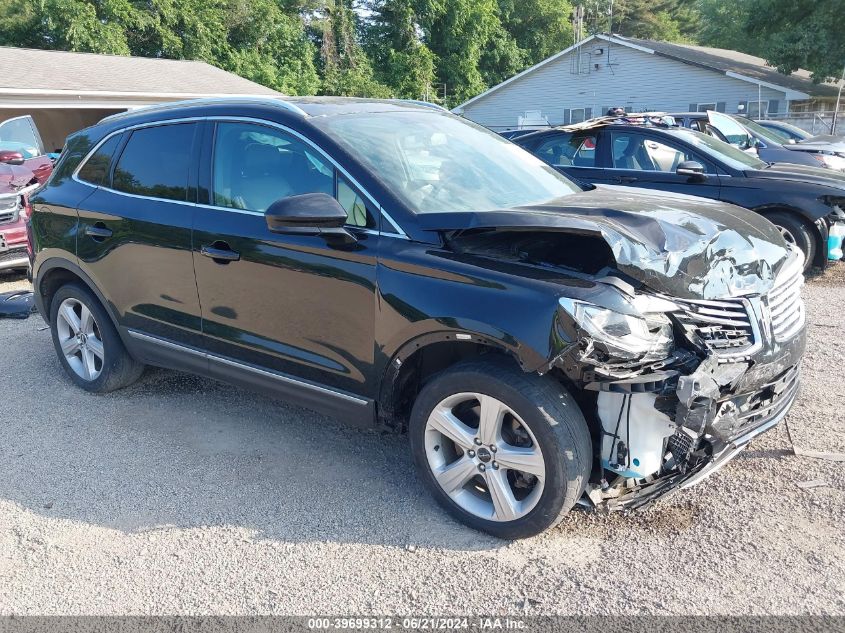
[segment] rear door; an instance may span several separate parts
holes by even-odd
[[[645,130],[632,129],[614,129],[605,131],[612,168],[607,169],[611,184],[618,184],[718,199],[720,192],[720,181],[715,165],[694,151],[663,136],[651,135]],[[705,177],[704,181],[675,173],[679,164],[685,161],[696,161],[705,167]]]
[[[190,345],[199,345],[201,335],[201,317],[191,254],[191,233],[196,187],[196,161],[202,123],[153,124],[117,134],[105,140],[77,174],[77,178],[97,188],[80,206],[77,250],[80,265],[104,293],[117,312],[122,326],[138,334]]]
[[[598,156],[598,136],[599,130],[586,130],[577,132],[561,132],[556,134],[545,136],[534,144],[530,150],[541,159],[569,177],[588,183],[607,183],[607,174],[599,167]]]

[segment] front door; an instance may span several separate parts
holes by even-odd
[[[249,382],[249,375],[272,391],[274,385],[291,397],[290,386],[304,386],[316,399],[326,400],[340,392],[352,406],[358,396],[370,397],[374,390],[373,372],[376,258],[377,248],[376,216],[352,184],[319,151],[292,133],[277,127],[249,122],[219,121],[210,130],[212,151],[200,175],[208,181],[199,189],[208,194],[207,204],[197,207],[194,223],[193,256],[211,370],[230,380]],[[349,213],[348,231],[355,239],[344,243],[315,235],[273,233],[268,228],[264,213],[274,200],[317,191],[335,196]]]
[[[620,185],[640,187],[709,198],[718,200],[720,193],[720,181],[714,165],[702,157],[680,144],[676,144],[662,137],[650,136],[639,131],[627,130],[611,130],[604,135],[608,142],[612,168],[607,170],[607,183]],[[700,163],[705,169],[705,180],[675,173],[678,166],[685,161],[694,161]]]

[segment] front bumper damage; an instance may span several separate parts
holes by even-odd
[[[799,362],[806,346],[803,304],[799,296],[804,277],[790,270],[787,279],[777,284],[766,296],[695,302],[677,302],[678,310],[670,315],[675,324],[676,346],[669,358],[640,365],[629,360],[621,364],[602,354],[596,342],[583,337],[557,362],[567,377],[595,394],[597,425],[596,451],[600,462],[601,477],[593,477],[582,500],[583,504],[614,510],[641,508],[675,491],[695,485],[728,463],[755,437],[775,426],[785,417],[798,394],[800,383]]]
[[[782,378],[750,394],[722,399],[722,402],[758,401],[760,406],[747,411],[745,417],[748,421],[739,433],[732,436],[703,435],[697,449],[689,452],[682,468],[672,454],[659,474],[643,478],[619,476],[609,484],[589,486],[586,498],[588,504],[610,510],[631,510],[643,508],[679,490],[688,488],[699,483],[723,467],[741,452],[751,440],[776,426],[787,415],[799,392],[800,384],[800,373],[798,367],[790,367]],[[760,396],[771,390],[773,395],[767,398]],[[670,454],[672,435],[667,442]]]

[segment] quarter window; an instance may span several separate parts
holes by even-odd
[[[193,139],[196,124],[174,124],[138,129],[132,132],[115,168],[112,187],[116,190],[131,194],[180,201],[186,200]]]
[[[107,183],[112,157],[122,137],[120,134],[113,136],[103,143],[86,162],[79,171],[78,176],[80,179],[93,185],[99,186]]]
[[[373,224],[370,220],[370,214],[368,214],[366,205],[363,200],[350,185],[343,176],[338,174],[337,183],[337,199],[341,206],[346,210],[348,218],[347,223],[353,226],[365,228],[373,228]]]

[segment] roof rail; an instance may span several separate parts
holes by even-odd
[[[449,112],[447,109],[437,104],[421,100],[405,99],[396,100],[406,103],[409,103],[445,112]]]
[[[308,116],[306,112],[294,104],[277,97],[254,95],[234,95],[230,96],[209,97],[181,100],[140,106],[124,112],[119,112],[105,117],[99,122],[106,122],[125,117],[133,114],[150,110],[166,111],[170,109],[191,105],[214,104],[229,101],[251,101],[276,104],[284,109],[304,117]]]

